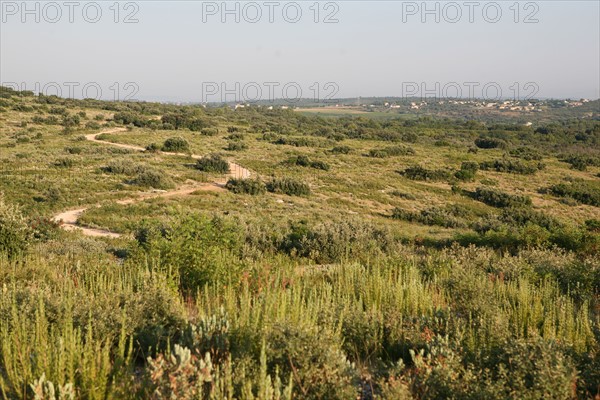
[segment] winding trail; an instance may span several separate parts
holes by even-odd
[[[157,198],[164,198],[188,195],[199,190],[214,191],[223,191],[226,183],[229,178],[248,179],[251,175],[250,171],[235,163],[229,162],[230,171],[220,179],[210,183],[185,185],[171,191],[161,192],[147,192],[139,196],[117,201],[116,204],[126,205],[141,202],[148,199]],[[81,226],[77,224],[79,217],[87,210],[93,207],[100,207],[100,204],[91,206],[69,210],[59,213],[51,219],[60,223],[61,228],[67,231],[78,231],[87,236],[98,237],[118,238],[123,235],[111,231]],[[125,128],[111,128],[97,133],[85,135],[86,140],[93,142],[136,151],[145,151],[145,148],[133,145],[109,142],[98,139],[98,135],[123,132],[128,130]],[[185,153],[161,152],[161,154],[189,157],[196,159],[200,159],[204,156],[198,155],[190,155]]]

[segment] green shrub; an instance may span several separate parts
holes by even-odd
[[[141,186],[150,187],[158,189],[169,189],[175,186],[174,182],[163,172],[158,171],[150,169],[143,169],[136,177],[133,182],[135,184]]]
[[[523,159],[527,161],[542,161],[542,154],[537,150],[533,148],[529,147],[522,146],[508,151],[511,156]]]
[[[311,161],[310,160],[308,156],[304,155],[298,155],[300,156],[290,158],[288,161],[291,164],[305,167],[310,166]]]
[[[522,162],[517,160],[502,159],[498,159],[493,161],[488,161],[480,163],[480,169],[485,170],[494,170],[498,172],[504,172],[520,174],[526,175],[530,175],[536,173],[536,172],[545,168],[544,164],[540,162],[533,164],[526,164]]]
[[[567,400],[575,398],[576,371],[572,362],[564,353],[560,346],[552,342],[538,338],[527,340],[513,340],[507,341],[491,351],[480,351],[480,358],[474,361],[467,360],[461,353],[460,346],[452,343],[446,338],[437,337],[421,352],[412,352],[412,357],[415,368],[410,372],[410,384],[413,394],[420,399],[446,399],[457,398],[477,399],[481,398],[492,399],[522,398],[531,399],[557,399]]]
[[[305,167],[309,167],[327,171],[331,168],[328,164],[322,161],[311,161],[309,157],[305,155],[300,155],[289,158],[286,163],[290,165],[295,165]]]
[[[297,147],[321,147],[326,143],[312,139],[304,137],[284,137],[282,136],[271,142],[278,145],[287,145]]]
[[[4,198],[0,194],[0,254],[4,254],[11,259],[16,257],[24,252],[27,248],[33,233],[26,220],[18,207],[5,202]]]
[[[332,154],[349,154],[352,152],[352,148],[348,146],[337,146],[328,151]]]
[[[197,160],[196,169],[204,172],[224,174],[229,173],[230,169],[229,162],[221,156],[217,154],[212,154]]]
[[[53,106],[48,111],[49,114],[64,115],[68,114],[68,112],[66,108],[65,107]]]
[[[600,157],[591,155],[580,155],[577,154],[573,155],[569,155],[562,158],[561,160],[570,164],[572,169],[583,171],[587,170],[587,167],[592,166],[600,166]]]
[[[379,158],[384,158],[394,156],[401,156],[412,155],[416,153],[412,148],[405,146],[392,146],[384,148],[376,149],[372,149],[366,154],[370,157]]]
[[[258,195],[266,193],[266,185],[261,180],[257,179],[229,179],[226,184],[226,188],[234,193],[239,194],[243,194]]]
[[[462,181],[474,181],[476,174],[479,169],[479,164],[475,162],[463,162],[461,165],[461,169],[454,174],[456,178]]]
[[[473,194],[473,198],[486,204],[495,207],[503,208],[506,207],[511,207],[530,206],[532,203],[530,198],[526,196],[512,195],[493,188],[478,187]]]
[[[147,358],[147,368],[145,372],[147,386],[142,398],[191,400],[198,399],[250,399],[273,400],[292,400],[293,380],[291,374],[285,387],[277,369],[274,375],[268,374],[268,367],[266,357],[266,346],[263,342],[260,354],[260,360],[257,366],[257,371],[252,371],[248,376],[244,365],[235,369],[231,359],[221,361],[211,356],[211,352],[202,352],[202,346],[189,348],[176,344],[171,354],[160,353],[156,358]]]
[[[70,158],[60,158],[54,162],[54,166],[62,168],[72,168],[75,164],[75,163],[74,159]]]
[[[311,226],[304,221],[292,223],[289,231],[279,245],[280,250],[293,256],[308,258],[322,264],[337,262],[344,260],[361,260],[366,261],[372,257],[381,256],[391,245],[393,241],[388,231],[381,229],[370,224],[359,221],[350,220],[348,221],[330,221]]]
[[[478,148],[485,149],[504,148],[508,145],[507,144],[506,142],[500,139],[485,137],[481,137],[475,140],[475,144]]]
[[[356,374],[351,364],[347,360],[339,344],[339,339],[334,335],[323,328],[296,326],[289,324],[277,324],[271,328],[266,340],[268,344],[267,351],[267,358],[271,371],[277,370],[284,376],[294,376],[294,398],[301,399],[335,399],[344,400],[356,398],[357,392],[355,385]]]
[[[90,121],[86,123],[86,128],[89,129],[97,130],[101,128],[101,126],[98,122]]]
[[[162,151],[169,152],[178,153],[189,152],[189,144],[184,138],[180,137],[174,137],[166,139],[162,147]]]
[[[311,168],[327,171],[331,170],[330,169],[330,166],[326,162],[320,161],[312,161],[310,165]]]
[[[29,220],[29,227],[31,231],[32,237],[36,240],[45,242],[51,240],[58,238],[60,230],[60,224],[52,219],[45,217],[34,217]]]
[[[114,122],[125,125],[133,125],[137,127],[143,127],[148,124],[148,120],[144,117],[133,112],[118,112],[114,114],[113,119]]]
[[[80,147],[66,147],[64,151],[70,154],[81,154],[83,151],[84,150]]]
[[[109,162],[106,166],[100,167],[103,172],[114,174],[133,175],[137,173],[141,173],[145,171],[147,167],[143,165],[135,164],[130,161],[126,159],[114,159]]]
[[[233,141],[240,141],[245,139],[245,135],[242,133],[233,133],[225,137],[225,139]]]
[[[245,142],[237,141],[229,141],[225,150],[230,151],[239,151],[246,150],[248,147],[246,143]]]
[[[600,220],[596,219],[590,219],[585,221],[585,225],[587,230],[600,233]]]
[[[151,143],[145,147],[145,151],[152,153],[156,153],[160,151],[161,150],[161,146],[159,144],[155,143]]]
[[[266,187],[269,192],[278,193],[282,193],[291,196],[307,196],[311,193],[309,185],[307,184],[291,178],[275,178],[267,183]]]
[[[415,165],[407,168],[403,171],[400,174],[411,180],[424,181],[436,181],[447,180],[452,176],[450,171],[442,169],[432,170],[427,169],[419,165]]]
[[[416,200],[416,198],[413,194],[397,190],[394,190],[390,192],[390,195],[404,199],[409,200]]]
[[[439,226],[449,228],[458,228],[465,227],[466,223],[462,219],[464,212],[461,208],[455,205],[449,205],[445,207],[433,207],[417,212],[410,211],[399,208],[395,208],[392,213],[392,218],[412,222],[417,222],[425,225],[434,226]]]
[[[268,142],[273,142],[277,141],[280,137],[277,133],[273,132],[265,132],[261,137],[259,140],[270,141]]]
[[[201,135],[208,136],[215,136],[219,134],[219,132],[218,128],[204,128],[200,130]]]
[[[65,116],[64,114],[61,123],[65,128],[65,130],[79,126],[80,122],[80,117],[77,115],[70,115],[66,114]]]
[[[528,207],[509,207],[502,210],[500,218],[504,223],[515,226],[524,226],[528,224],[535,224],[551,231],[557,228],[561,227],[561,223],[555,219],[541,212],[533,210]]]
[[[549,188],[550,193],[556,196],[574,199],[581,203],[598,207],[600,207],[600,183],[593,181],[576,180],[570,183],[563,183],[554,185]]]
[[[233,284],[238,282],[243,266],[239,260],[239,256],[243,242],[239,225],[233,221],[216,217],[212,218],[199,214],[194,214],[178,218],[169,228],[155,227],[148,229],[148,223],[141,225],[146,233],[137,232],[136,237],[138,242],[145,253],[159,255],[161,264],[166,267],[173,267],[177,273],[181,288],[188,293],[193,293],[204,284],[211,283]]]

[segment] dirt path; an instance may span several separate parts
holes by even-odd
[[[116,203],[123,205],[134,204],[152,198],[164,198],[188,195],[199,190],[214,191],[218,191],[223,190],[228,178],[249,178],[251,175],[250,171],[235,163],[229,161],[230,172],[220,179],[212,183],[183,186],[171,191],[161,192],[149,192],[136,197],[117,201]],[[87,236],[117,238],[122,236],[120,234],[106,230],[84,227],[77,224],[79,217],[88,209],[94,207],[100,207],[100,205],[91,206],[62,212],[54,216],[53,220],[61,223],[61,228],[67,231],[78,231]],[[136,151],[145,151],[145,148],[133,145],[109,142],[98,139],[98,135],[123,132],[128,130],[125,128],[111,128],[98,133],[85,135],[86,140],[107,145],[123,148]],[[190,156],[194,159],[199,159],[204,156],[183,153],[161,152],[163,154],[188,157]]]

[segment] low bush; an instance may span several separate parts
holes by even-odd
[[[180,137],[174,137],[166,139],[162,147],[162,151],[168,152],[181,153],[189,151],[189,144],[184,138]]]
[[[145,166],[132,163],[132,162],[126,159],[116,159],[110,161],[107,165],[101,168],[102,171],[108,173],[115,174],[132,175],[143,172],[146,168]]]
[[[87,129],[97,130],[101,128],[101,126],[98,122],[91,121],[87,122],[86,125],[85,125]]]
[[[60,223],[46,217],[32,217],[28,223],[31,233],[33,239],[44,242],[46,241],[53,240],[58,238],[60,233]]]
[[[148,255],[160,255],[160,263],[165,266],[172,266],[178,275],[181,288],[190,293],[195,293],[198,288],[207,283],[219,283],[226,284],[239,281],[239,275],[242,271],[243,266],[239,260],[239,256],[243,242],[243,237],[238,224],[234,221],[217,217],[212,218],[199,214],[193,214],[180,218],[169,227],[156,226],[156,223],[147,221],[140,225],[135,236],[143,252]]]
[[[537,150],[530,147],[521,146],[516,148],[509,151],[509,154],[514,157],[522,159],[528,161],[542,161],[542,154]]]
[[[415,151],[411,147],[405,146],[393,146],[377,149],[372,149],[368,152],[367,156],[377,158],[385,158],[395,156],[399,156],[414,155]]]
[[[322,161],[311,161],[309,157],[305,155],[300,155],[289,158],[286,162],[286,164],[291,165],[295,165],[305,167],[309,167],[327,171],[331,168],[328,164]]]
[[[62,168],[72,168],[75,164],[75,160],[71,158],[60,158],[54,162],[54,166]]]
[[[161,146],[159,144],[155,143],[151,143],[145,147],[145,151],[152,153],[156,153],[160,151],[161,150]]]
[[[600,157],[592,155],[582,155],[576,154],[572,155],[565,156],[560,160],[570,164],[572,169],[583,171],[587,170],[587,167],[592,166],[600,166]]]
[[[273,132],[266,132],[257,140],[262,140],[266,141],[273,142],[277,141],[280,137],[277,133]]]
[[[295,376],[294,388],[298,399],[336,399],[343,400],[356,398],[356,390],[353,384],[357,376],[351,364],[346,358],[340,346],[337,336],[321,328],[297,326],[289,324],[277,324],[270,331],[266,339],[268,345],[267,357],[271,371],[277,370],[284,376]]]
[[[532,203],[530,198],[526,196],[514,195],[503,192],[497,189],[482,187],[478,187],[473,194],[473,198],[486,204],[495,207],[503,208],[508,207],[530,206]]]
[[[576,180],[570,183],[563,183],[554,185],[549,188],[550,193],[556,196],[573,199],[581,203],[598,207],[600,207],[600,184],[596,181],[590,181]]]
[[[267,183],[266,187],[269,192],[278,193],[282,193],[291,196],[307,196],[311,193],[309,185],[300,181],[290,178],[275,178]]]
[[[354,220],[334,221],[323,222],[312,226],[305,221],[293,222],[281,242],[276,246],[282,251],[293,256],[308,258],[320,264],[325,264],[339,262],[345,260],[361,261],[366,262],[370,259],[379,257],[391,248],[394,240],[388,231],[362,221]]]
[[[140,186],[151,187],[157,189],[169,189],[175,186],[174,182],[163,172],[158,171],[150,169],[145,169],[141,172],[139,172],[135,179],[134,178],[133,183]]]
[[[462,228],[468,225],[464,222],[465,210],[458,206],[454,205],[449,205],[445,207],[431,207],[419,212],[415,212],[399,208],[395,208],[392,213],[392,218],[412,222],[417,222],[425,225],[434,226],[439,226],[447,228]]]
[[[501,159],[496,159],[498,160],[488,161],[480,163],[480,170],[494,170],[498,172],[504,172],[520,174],[527,175],[535,174],[536,172],[545,168],[545,164],[540,162],[531,164],[532,163],[527,164],[517,160]]]
[[[221,156],[217,154],[212,154],[197,160],[195,168],[203,172],[224,174],[229,173],[230,169],[229,162]]]
[[[403,171],[399,173],[407,178],[412,180],[423,181],[439,181],[446,180],[450,179],[452,175],[451,171],[443,169],[431,170],[425,168],[419,165],[415,165],[407,168]]]
[[[554,218],[542,212],[534,210],[528,207],[508,207],[503,209],[500,216],[501,221],[513,226],[524,226],[528,224],[534,224],[542,227],[550,231],[560,227],[562,224]]]
[[[304,137],[291,137],[283,136],[278,138],[271,142],[278,145],[287,145],[297,147],[322,147],[326,145],[330,141],[319,141],[315,139],[312,139]]]
[[[219,134],[219,132],[218,128],[204,128],[200,130],[200,134],[206,136],[215,136]]]
[[[454,174],[455,178],[462,181],[474,181],[476,174],[479,169],[479,164],[475,162],[463,162],[461,165],[461,169]]]
[[[596,219],[590,219],[585,221],[585,225],[587,230],[593,232],[600,233],[600,220]]]
[[[485,137],[481,137],[475,140],[475,144],[478,148],[485,149],[505,148],[508,144],[503,140],[495,138]]]
[[[266,193],[266,185],[261,180],[257,179],[229,179],[226,184],[226,188],[234,193],[239,194],[243,194],[258,195]]]
[[[0,254],[4,254],[10,259],[14,258],[23,253],[27,248],[33,233],[25,218],[18,207],[5,202],[4,198],[0,194]]]
[[[114,122],[125,125],[129,125],[131,124],[137,127],[142,127],[147,126],[148,122],[147,118],[136,113],[132,112],[118,112],[114,114],[113,119]]]
[[[81,154],[83,151],[84,150],[80,147],[66,147],[65,150],[68,154]]]
[[[230,151],[239,151],[246,150],[248,147],[246,143],[241,141],[229,141],[225,149],[225,150]]]
[[[416,198],[413,194],[397,190],[394,190],[390,192],[390,195],[404,199],[409,200],[416,200]]]
[[[233,141],[240,141],[245,139],[245,135],[242,133],[233,133],[225,137],[225,139]]]
[[[312,168],[321,170],[328,171],[330,170],[330,166],[326,162],[317,160],[319,161],[312,161],[310,165]]]
[[[349,154],[352,152],[352,148],[348,146],[337,146],[328,151],[330,152],[328,153],[335,154]]]
[[[549,340],[537,337],[527,340],[514,340],[506,341],[490,350],[482,349],[475,359],[467,360],[459,343],[451,343],[446,337],[436,337],[420,352],[411,351],[414,367],[409,373],[409,383],[413,393],[419,399],[478,399],[482,398],[493,399],[503,399],[516,397],[530,399],[545,399],[568,400],[576,398],[576,388],[577,374],[572,359],[566,355],[561,345]]]

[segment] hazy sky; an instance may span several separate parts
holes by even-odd
[[[25,88],[37,91],[37,85],[51,95],[59,88],[64,96],[82,97],[85,84],[88,97],[95,97],[99,88],[103,98],[123,98],[134,93],[135,99],[177,101],[213,101],[296,97],[300,90],[303,97],[334,97],[425,95],[469,96],[495,98],[499,90],[503,97],[526,96],[564,98],[600,98],[600,1],[468,2],[339,1],[261,2],[140,1],[130,2],[77,2],[76,6],[60,1],[53,3],[28,1],[26,12],[21,3],[1,0],[0,82],[25,84]],[[223,15],[224,8],[232,12]]]

